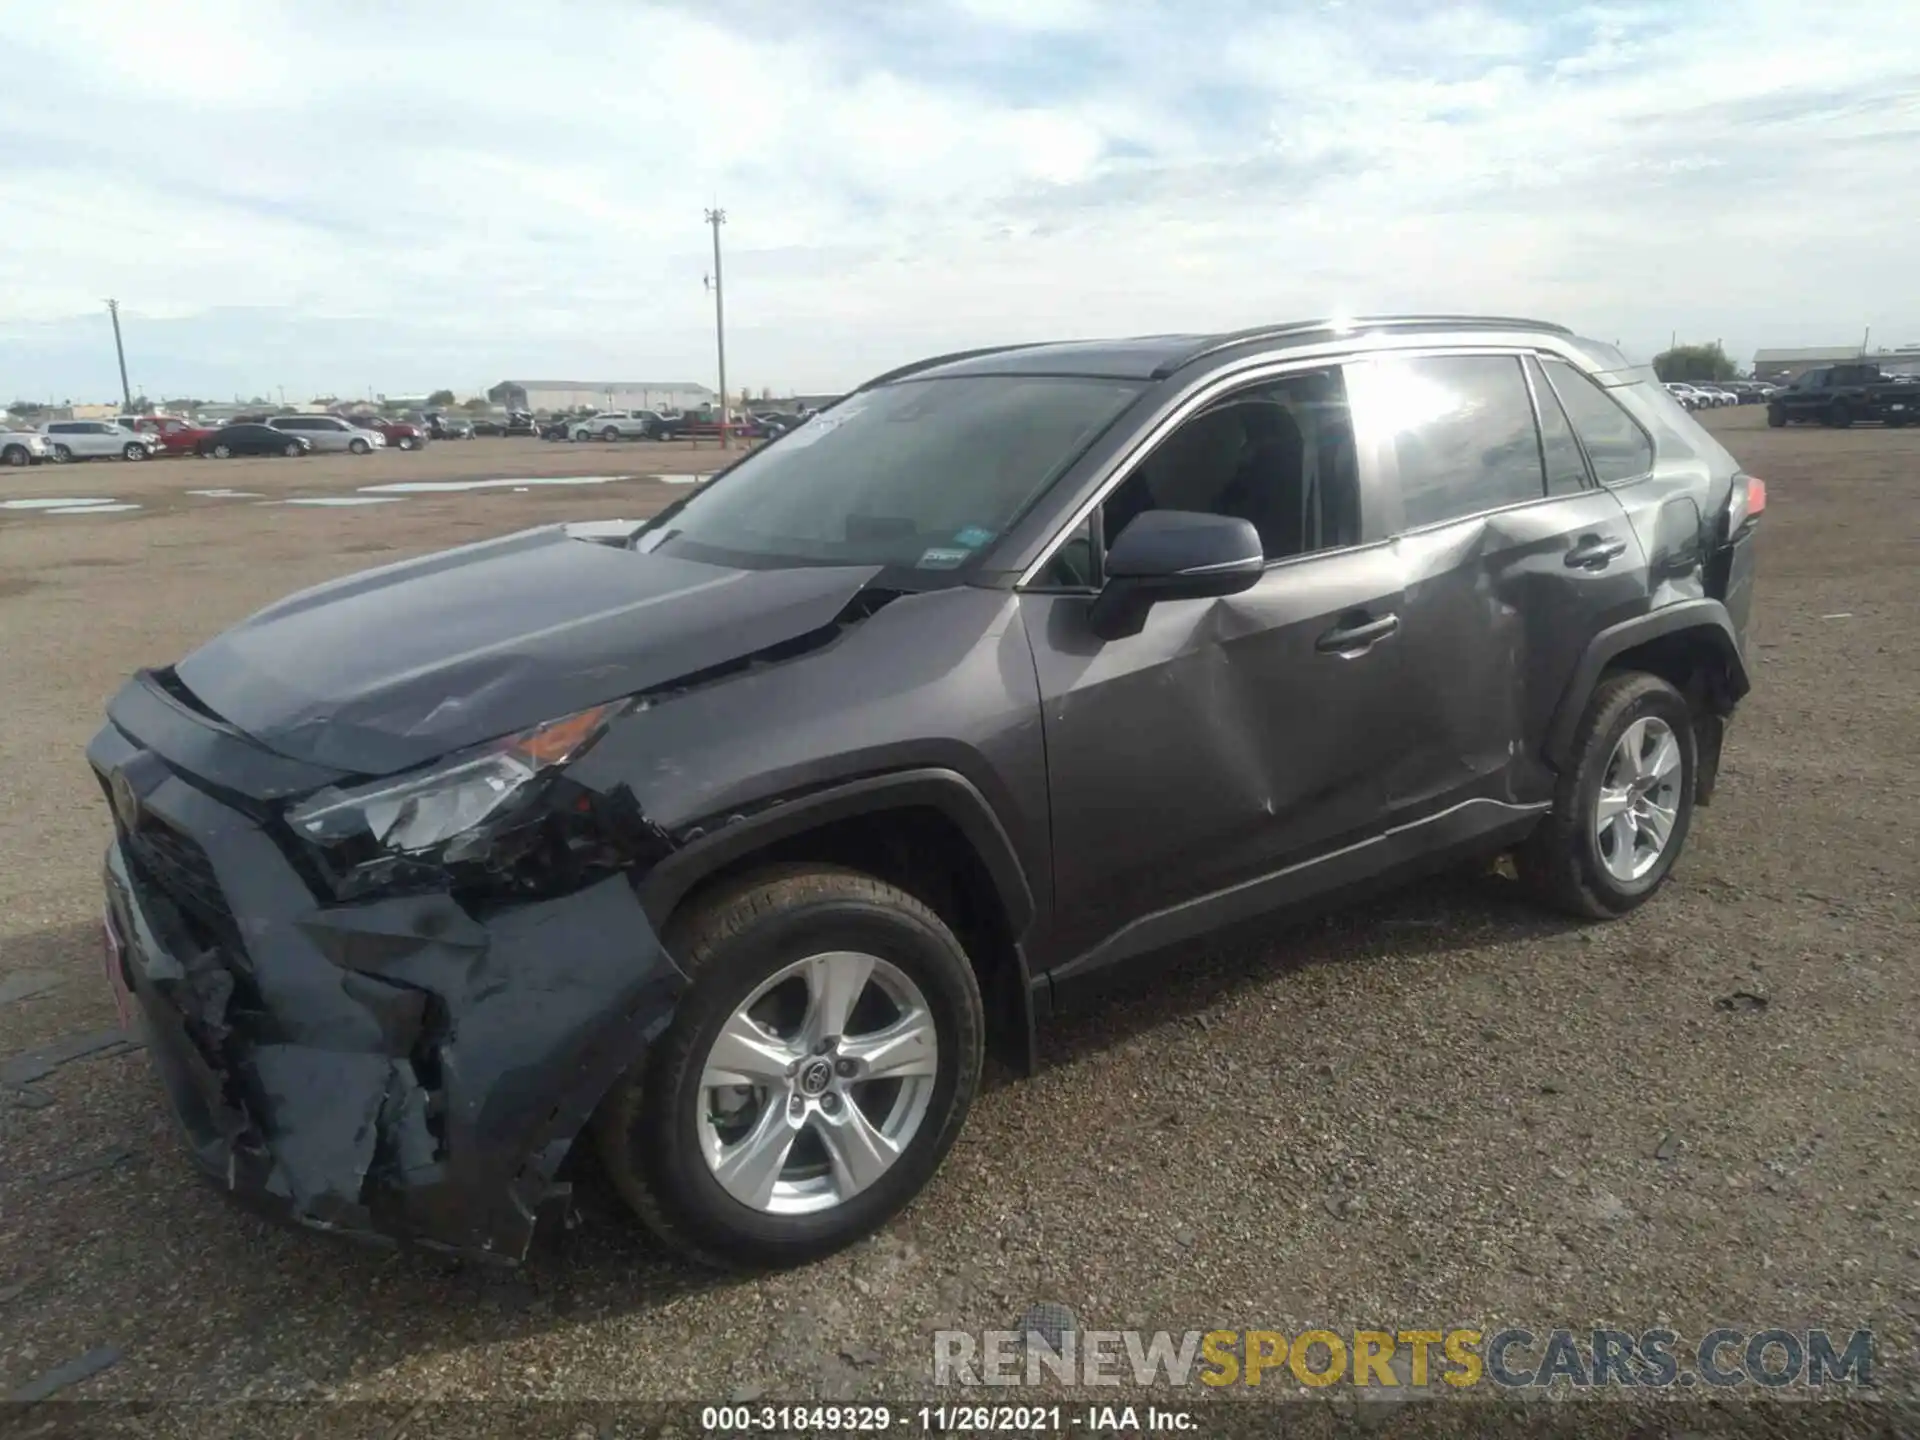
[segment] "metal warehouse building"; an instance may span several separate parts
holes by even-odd
[[[508,409],[536,411],[559,411],[585,407],[598,410],[651,409],[696,409],[715,402],[716,391],[694,382],[592,382],[549,380],[505,380],[487,390],[488,399]]]
[[[1885,374],[1920,374],[1920,345],[1865,351],[1858,345],[1847,346],[1760,350],[1755,353],[1752,373],[1755,379],[1777,383],[1790,380],[1806,370],[1819,366],[1853,362],[1876,362]]]

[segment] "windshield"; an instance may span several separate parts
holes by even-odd
[[[963,566],[1001,534],[1138,394],[1140,384],[1101,378],[981,376],[902,381],[851,397],[744,460],[641,537],[640,549],[730,565],[761,563],[887,565],[946,571]]]

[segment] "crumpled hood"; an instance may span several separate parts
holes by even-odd
[[[879,572],[873,566],[743,570],[667,558],[574,538],[555,525],[348,576],[279,601],[202,646],[175,668],[180,680],[211,710],[274,752],[361,774],[386,774],[595,704],[665,684],[822,628]]]

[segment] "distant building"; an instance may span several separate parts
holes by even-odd
[[[1908,345],[1891,349],[1865,350],[1859,345],[1760,350],[1755,353],[1753,368],[1754,379],[1778,383],[1791,380],[1808,369],[1831,364],[1863,361],[1877,363],[1884,374],[1920,374],[1920,345]]]
[[[562,411],[584,407],[597,410],[648,409],[696,409],[714,402],[716,391],[695,382],[595,382],[536,380],[507,380],[489,388],[487,398],[495,404],[509,409],[533,411]]]

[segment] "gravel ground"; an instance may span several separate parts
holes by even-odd
[[[337,1398],[406,1403],[464,1397],[623,1400],[927,1395],[932,1329],[1008,1327],[1037,1301],[1063,1302],[1090,1328],[1528,1326],[1875,1328],[1881,1387],[1912,1394],[1920,1291],[1920,1162],[1913,1097],[1920,1070],[1920,950],[1912,805],[1920,769],[1913,587],[1920,431],[1766,429],[1751,407],[1705,418],[1770,488],[1754,628],[1756,688],[1731,732],[1722,786],[1664,895],[1622,923],[1585,928],[1528,907],[1499,876],[1426,885],[1319,922],[1265,927],[1184,957],[1151,983],[1044,1031],[1041,1075],[993,1083],[932,1190],[881,1236],[810,1270],[767,1278],[716,1278],[657,1254],[587,1171],[583,1221],[516,1272],[489,1272],[280,1230],[237,1212],[189,1171],[142,1053],[109,1047],[9,1089],[0,1068],[0,1394],[94,1351],[104,1369],[61,1393],[97,1399]],[[357,460],[115,463],[0,474],[0,498],[111,497],[143,509],[88,516],[0,510],[0,1063],[115,1024],[99,961],[99,853],[110,827],[81,755],[111,689],[136,665],[163,662],[286,590],[367,565],[545,520],[647,514],[677,493],[657,480],[408,495],[405,503],[294,510],[265,502],[400,481],[702,471],[718,457],[673,446],[572,447],[488,440]],[[255,1433],[301,1429],[295,1408],[261,1413]],[[215,486],[262,493],[237,499],[186,495]]]

